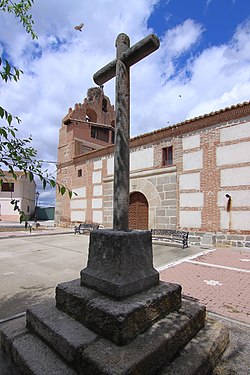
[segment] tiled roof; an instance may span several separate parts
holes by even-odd
[[[211,112],[210,113],[198,116],[191,119],[188,119],[179,123],[155,130],[151,132],[142,134],[131,138],[131,142],[137,139],[155,134],[160,133],[166,130],[167,129],[173,129],[187,124],[192,123],[198,120],[204,119],[210,117],[226,112],[230,110],[235,109],[246,106],[249,106],[249,116],[250,114],[250,101],[246,102],[240,103],[239,104],[230,106],[231,107],[226,107],[223,109]]]

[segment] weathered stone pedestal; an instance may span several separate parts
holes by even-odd
[[[88,266],[81,273],[81,279],[59,284],[56,289],[56,300],[31,307],[27,310],[26,317],[8,323],[2,328],[1,339],[3,348],[23,374],[43,375],[48,374],[59,375],[95,375],[160,374],[165,375],[210,374],[228,343],[228,330],[220,323],[206,319],[205,307],[191,301],[181,301],[181,286],[171,283],[159,282],[158,272],[153,268],[151,239],[150,232],[138,231],[130,232],[100,231],[91,232]]]
[[[124,231],[102,230],[93,232],[90,238],[89,255],[87,267],[81,271],[81,284],[95,289],[113,298],[122,299],[145,290],[159,283],[159,274],[153,267],[152,242],[151,232],[147,231]]]

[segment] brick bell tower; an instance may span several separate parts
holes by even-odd
[[[114,107],[110,102],[109,98],[103,94],[103,87],[94,87],[87,90],[87,98],[85,98],[82,104],[80,103],[75,104],[74,109],[70,108],[67,115],[63,118],[61,128],[59,134],[58,159],[59,165],[70,161],[74,158],[87,152],[99,149],[108,145],[114,143],[115,112]]]
[[[104,95],[103,86],[88,89],[87,96],[82,103],[76,103],[74,109],[70,108],[67,114],[62,121],[62,125],[59,132],[58,159],[57,182],[66,186],[71,189],[82,183],[82,179],[75,179],[77,169],[81,168],[81,156],[94,150],[100,149],[114,143],[115,123],[115,110],[108,97]],[[57,190],[56,196],[55,221],[56,225],[67,225],[70,221],[70,201],[67,195],[61,196]],[[82,173],[84,179],[86,173]]]

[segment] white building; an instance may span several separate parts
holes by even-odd
[[[36,185],[34,181],[30,182],[29,178],[25,176],[24,172],[14,172],[17,176],[16,181],[8,172],[3,179],[3,183],[0,190],[0,220],[4,222],[19,222],[19,215],[18,210],[14,211],[14,207],[11,203],[12,199],[18,200],[18,204],[20,209],[26,214],[28,218],[34,214],[35,208],[35,199]]]

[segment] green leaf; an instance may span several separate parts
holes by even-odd
[[[21,224],[24,220],[26,223],[27,219],[26,216],[22,210],[20,213],[20,217],[19,220]]]
[[[4,128],[0,128],[0,135],[2,135],[6,140],[8,136],[6,130]]]
[[[10,114],[8,114],[7,119],[9,126],[11,124],[12,120],[12,115]]]
[[[49,180],[50,186],[54,188],[56,186],[56,182],[53,180]]]
[[[30,171],[27,173],[29,174],[29,178],[30,182],[34,180],[34,176],[32,172]]]
[[[4,61],[6,62],[5,71],[6,75],[9,75],[10,73],[11,67],[7,60]]]
[[[61,186],[61,195],[65,195],[64,194],[66,190],[65,186]]]

